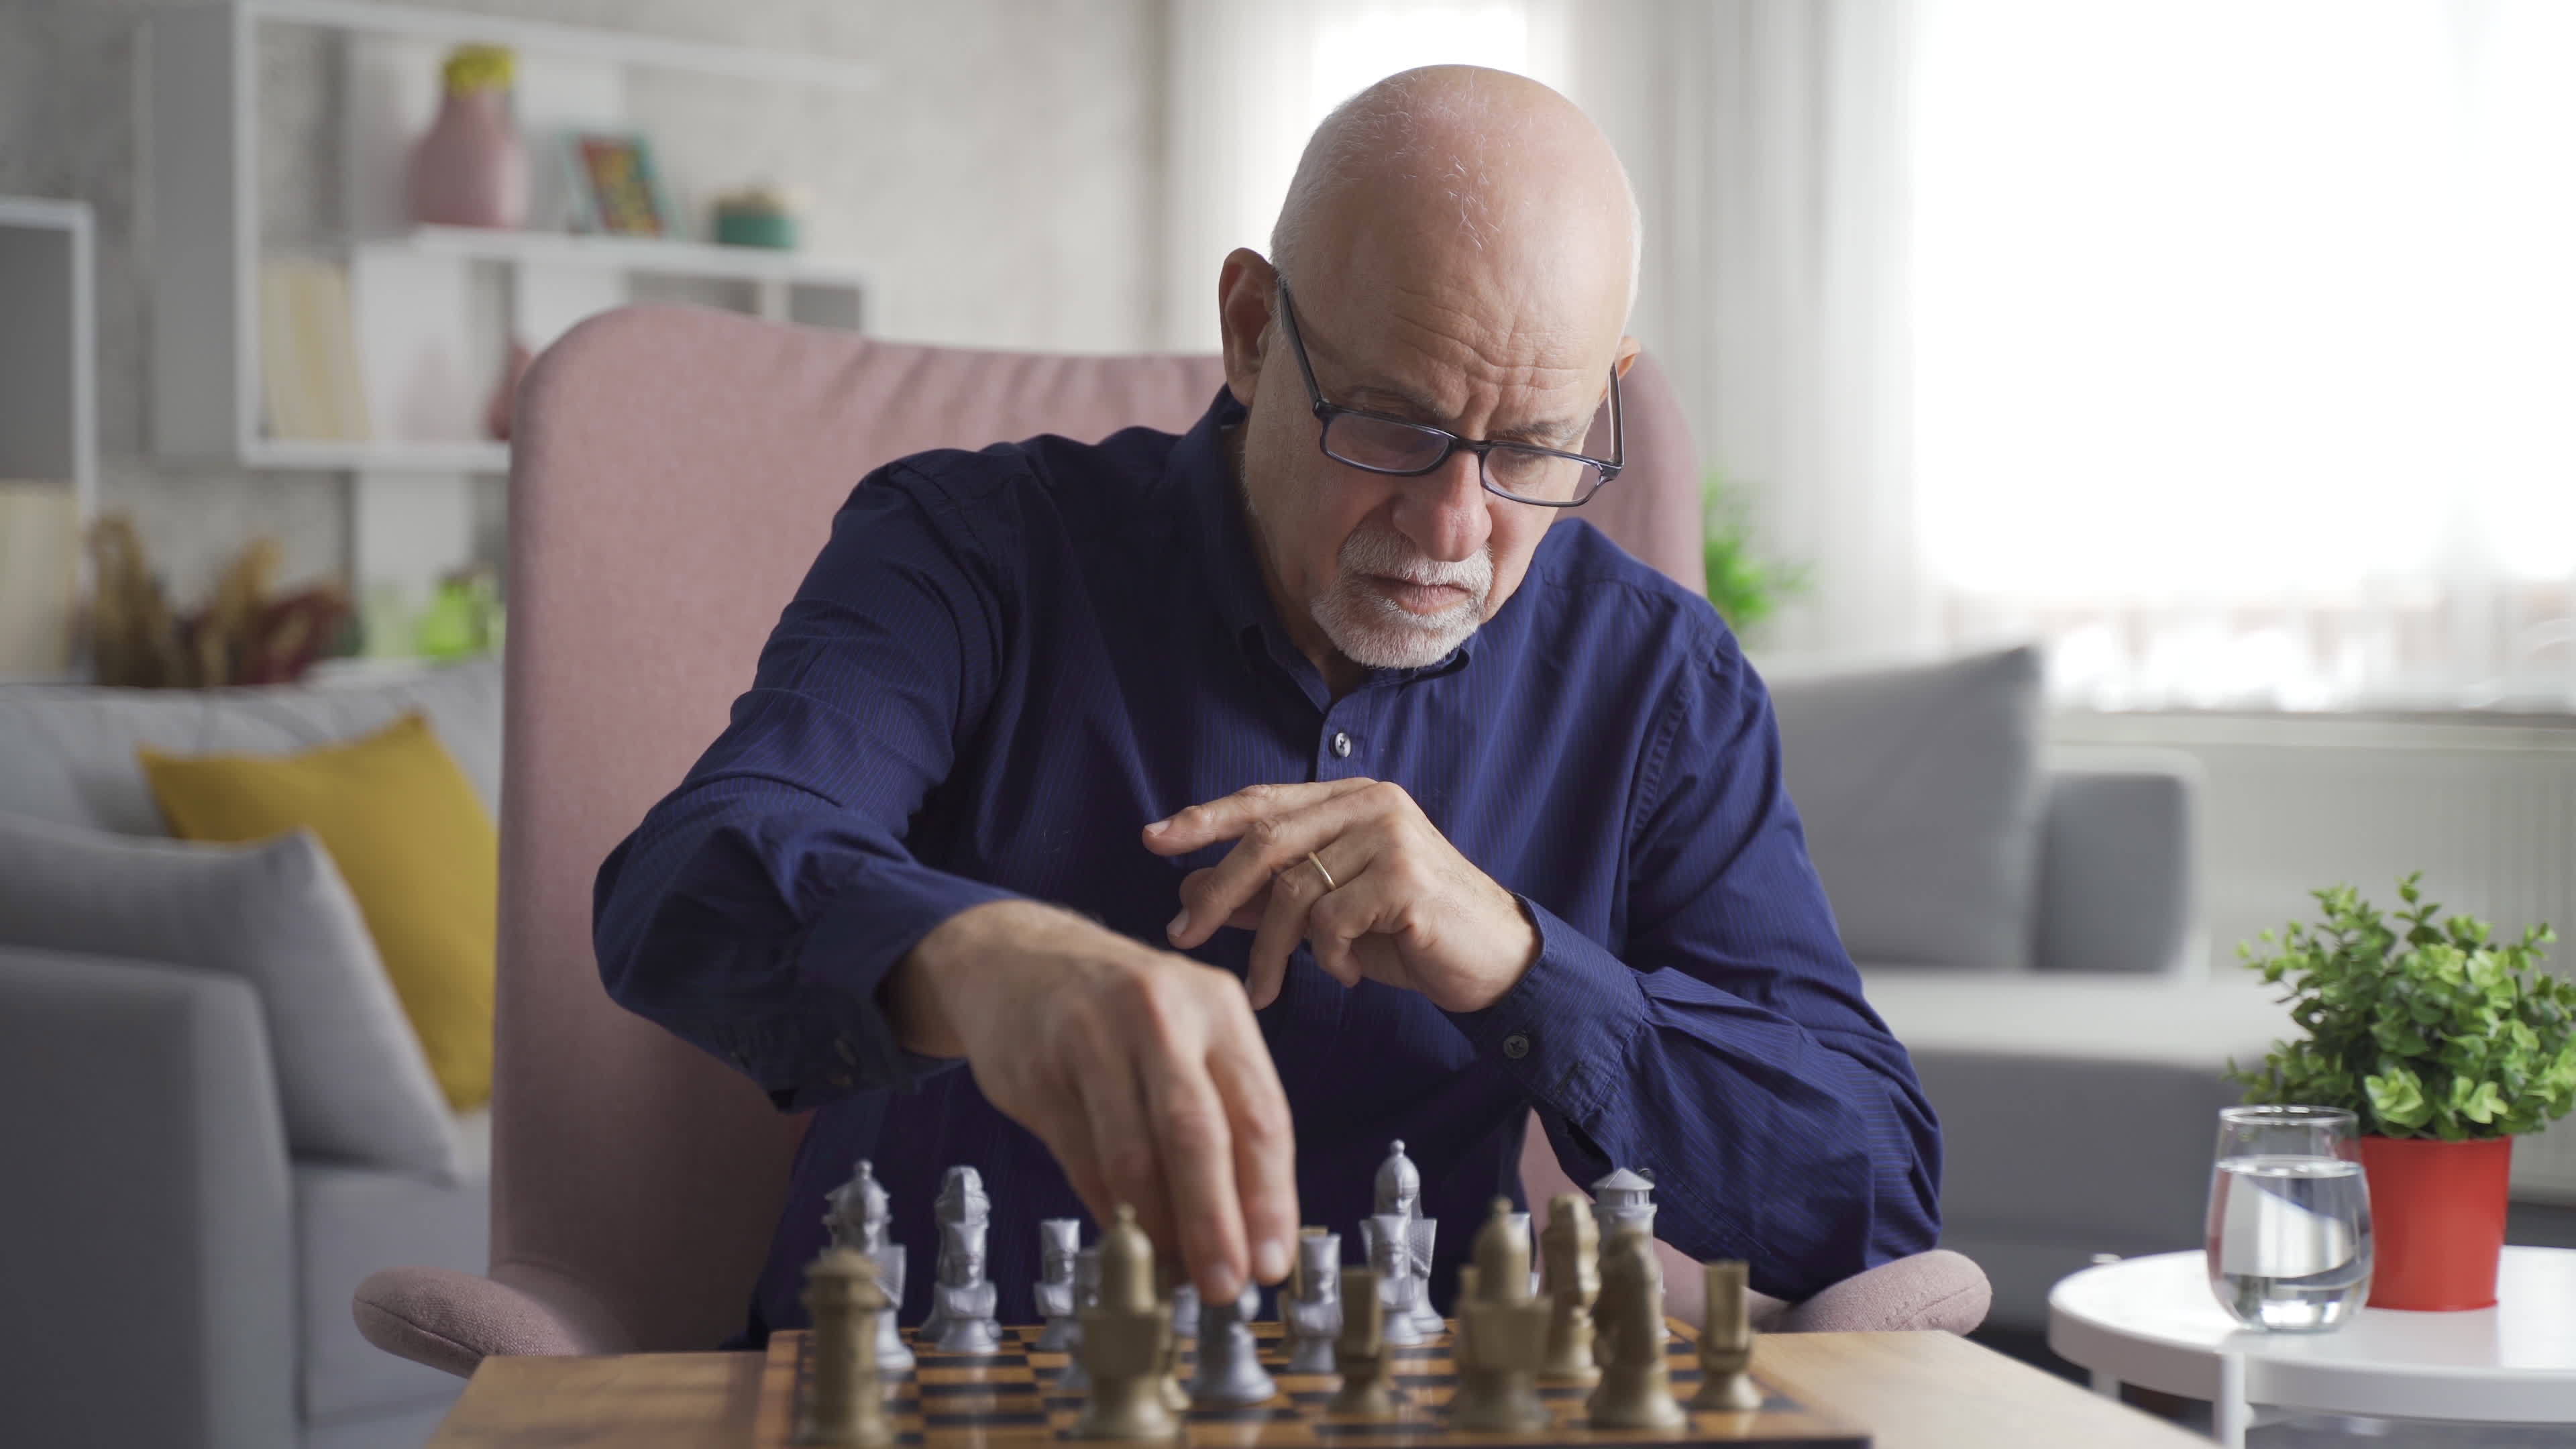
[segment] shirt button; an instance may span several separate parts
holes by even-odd
[[[1517,1060],[1526,1057],[1530,1049],[1530,1041],[1526,1034],[1515,1033],[1506,1037],[1501,1045],[1506,1058]]]
[[[1352,752],[1352,741],[1347,732],[1337,731],[1333,736],[1330,743],[1333,754],[1338,758],[1347,758]]]

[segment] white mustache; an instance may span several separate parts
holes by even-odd
[[[1419,586],[1454,586],[1480,598],[1490,591],[1492,579],[1491,551],[1483,549],[1470,558],[1447,563],[1423,556],[1401,535],[1371,531],[1352,534],[1340,551],[1339,562],[1346,573],[1391,578]]]

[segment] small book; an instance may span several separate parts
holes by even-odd
[[[355,346],[347,271],[333,262],[282,256],[264,261],[261,270],[261,312],[262,376],[268,435],[279,439],[364,441],[372,432]]]

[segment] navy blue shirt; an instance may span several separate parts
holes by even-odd
[[[1339,700],[1288,638],[1264,589],[1221,433],[1243,414],[1224,393],[1186,436],[1131,429],[1092,446],[1055,437],[902,459],[864,480],[770,638],[723,735],[603,865],[596,887],[596,955],[613,998],[737,1066],[787,1110],[816,1109],[755,1302],[755,1328],[801,1324],[800,1269],[824,1243],[824,1196],[867,1156],[892,1197],[894,1237],[911,1245],[905,1321],[926,1315],[937,1237],[930,1207],[945,1165],[976,1165],[994,1202],[988,1257],[1004,1321],[1031,1322],[1040,1217],[1085,1215],[1045,1146],[986,1102],[968,1071],[904,1052],[878,1002],[879,983],[921,937],[962,909],[1013,896],[1058,903],[1159,948],[1184,874],[1222,859],[1226,845],[1167,860],[1142,848],[1142,825],[1251,784],[1367,777],[1399,782],[1465,857],[1522,898],[1543,942],[1525,979],[1489,1009],[1459,1015],[1375,981],[1344,989],[1299,950],[1261,1027],[1293,1112],[1302,1219],[1339,1231],[1352,1258],[1389,1140],[1402,1139],[1422,1172],[1422,1210],[1440,1220],[1433,1293],[1443,1303],[1492,1196],[1520,1197],[1517,1154],[1532,1106],[1578,1182],[1623,1165],[1654,1173],[1660,1237],[1695,1257],[1749,1259],[1754,1286],[1791,1300],[1936,1241],[1939,1135],[1905,1052],[1862,998],[1787,796],[1766,690],[1711,607],[1570,515],[1548,530],[1519,589],[1461,648],[1425,669],[1377,671]],[[1241,975],[1252,933],[1227,929],[1193,955]]]

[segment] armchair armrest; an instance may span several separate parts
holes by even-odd
[[[2046,777],[2033,959],[2035,970],[2083,973],[2180,974],[2187,963],[2196,899],[2195,801],[2200,775],[2196,759],[2176,751],[2142,750],[2066,752],[2052,759]]]
[[[177,967],[0,946],[0,1139],[10,1170],[0,1207],[0,1357],[13,1365],[10,1392],[0,1396],[0,1442],[245,1446],[295,1443],[295,1272],[287,1149],[259,1001],[244,981]]]

